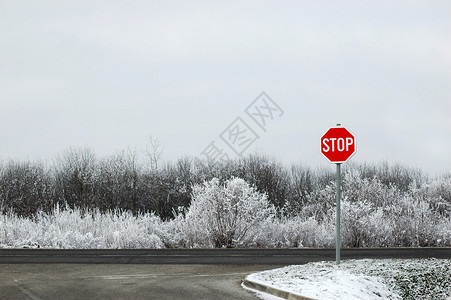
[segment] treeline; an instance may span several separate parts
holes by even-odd
[[[104,212],[117,209],[129,211],[134,214],[153,212],[164,220],[172,219],[180,207],[190,207],[193,186],[218,177],[221,183],[233,177],[243,179],[260,192],[267,194],[269,202],[279,209],[280,214],[295,215],[308,207],[312,207],[311,215],[318,214],[318,210],[325,212],[333,203],[333,197],[324,198],[324,190],[332,187],[335,179],[334,168],[313,169],[302,165],[284,165],[276,160],[263,155],[250,155],[243,158],[222,163],[211,163],[188,157],[181,158],[174,162],[163,164],[144,164],[139,161],[135,152],[123,151],[109,157],[99,158],[90,149],[70,149],[51,163],[28,161],[12,161],[0,163],[0,208],[2,212],[12,212],[20,216],[31,217],[38,212],[51,212],[56,206],[74,208],[85,210],[97,209]],[[352,174],[351,170],[356,171],[363,184],[376,183],[401,193],[406,193],[423,187],[434,181],[421,171],[399,165],[390,165],[386,163],[375,165],[353,163],[344,165],[344,173]],[[451,176],[444,176],[436,188],[423,196],[431,198],[430,205],[448,217],[451,210],[451,190],[446,184]],[[390,201],[380,195],[366,195],[363,186],[350,189],[364,193],[346,196],[351,202],[361,200],[376,202]],[[344,181],[344,194],[349,189]]]
[[[314,191],[309,197],[317,200],[290,212],[287,206],[279,209],[269,202],[267,194],[258,191],[241,178],[232,178],[222,182],[214,178],[193,187],[191,206],[179,208],[172,219],[164,220],[152,213],[134,213],[126,210],[113,210],[102,212],[98,209],[90,210],[57,206],[49,213],[41,211],[31,218],[25,218],[11,212],[0,214],[0,248],[190,248],[236,247],[241,248],[285,248],[302,247],[331,248],[335,246],[335,185],[333,181],[320,191]],[[344,196],[342,203],[342,247],[451,247],[451,221],[449,197],[451,193],[451,177],[441,178],[419,186],[413,181],[405,193],[393,185],[386,185],[376,178],[371,179],[363,178],[359,169],[348,169],[343,175]]]

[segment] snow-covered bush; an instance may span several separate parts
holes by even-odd
[[[342,245],[346,247],[376,247],[403,246],[407,247],[430,246],[441,246],[450,244],[451,226],[451,219],[448,213],[448,201],[447,178],[440,179],[429,184],[413,180],[403,193],[396,185],[384,184],[376,177],[371,178],[364,177],[358,169],[349,169],[343,174],[342,209],[342,218],[341,222],[342,234]],[[302,207],[301,216],[313,216],[322,221],[321,223],[331,222],[335,223],[335,217],[322,219],[328,215],[327,211],[335,210],[336,185],[332,182],[320,191],[315,191],[310,195],[314,197],[310,204]]]
[[[134,217],[131,212],[123,211],[112,211],[100,214],[99,210],[83,212],[77,208],[64,210],[57,207],[49,214],[41,212],[34,219],[24,218],[12,213],[4,214],[0,217],[0,247],[27,248],[52,248],[63,249],[76,248],[80,249],[87,248],[162,248],[163,244],[160,239],[161,219],[153,214],[142,214]]]
[[[392,229],[390,239],[391,239],[390,246],[397,246],[414,247],[423,246],[435,246],[440,244],[443,240],[443,236],[446,232],[439,232],[438,224],[444,222],[451,224],[450,220],[443,219],[437,213],[430,209],[429,204],[423,200],[414,199],[413,197],[406,195],[401,199],[388,207],[384,210],[385,216],[385,221],[389,224]]]
[[[269,202],[266,195],[259,192],[242,179],[238,178],[233,178],[228,180],[222,185],[217,178],[215,178],[203,184],[194,186],[191,205],[185,219],[186,223],[184,229],[186,230],[190,246],[213,247],[238,247],[243,246],[251,240],[249,234],[254,227],[258,226],[267,219],[275,215],[275,209]]]
[[[428,197],[431,203],[432,208],[436,211],[445,216],[451,219],[451,174],[442,178],[436,179],[427,185],[426,188],[428,193]]]
[[[305,219],[298,216],[287,218],[284,217],[264,222],[257,232],[253,236],[255,241],[254,245],[257,247],[274,248],[296,248],[309,247],[328,248],[333,246],[335,242],[335,227],[332,222],[319,221],[312,217]]]
[[[343,199],[342,206],[341,233],[342,233],[342,245],[346,247],[387,247],[393,245],[393,228],[390,216],[385,215],[383,208],[374,206],[372,203],[364,200],[360,202],[350,202]]]
[[[343,198],[352,203],[365,201],[376,207],[383,207],[391,203],[402,194],[395,185],[384,185],[377,177],[371,178],[373,179],[364,178],[359,170],[349,169],[343,176]]]
[[[166,248],[180,248],[193,247],[189,242],[188,233],[192,231],[186,228],[187,224],[186,223],[185,216],[187,209],[180,207],[175,211],[173,213],[175,217],[173,219],[162,222],[160,230],[160,237],[162,241]]]

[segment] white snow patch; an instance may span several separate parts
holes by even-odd
[[[407,281],[411,275],[419,270],[427,275],[434,267],[440,278],[447,280],[451,264],[450,260],[423,259],[405,260],[386,259],[380,260],[363,259],[365,260],[344,260],[339,266],[332,262],[319,262],[302,265],[295,265],[248,275],[247,280],[314,299],[402,299],[399,293],[401,291],[396,284],[394,277],[404,276]],[[433,287],[435,295],[423,295],[430,299],[448,299],[449,291]]]
[[[258,283],[267,285],[296,294],[316,299],[385,299],[389,298],[396,299],[402,299],[394,293],[384,284],[380,278],[369,276],[362,276],[356,275],[345,269],[327,262],[322,262],[299,266],[291,266],[279,269],[249,275],[247,279]]]

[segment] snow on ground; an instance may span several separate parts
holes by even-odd
[[[346,260],[337,265],[333,262],[321,262],[290,266],[249,275],[246,279],[262,284],[314,299],[445,299],[451,296],[451,260],[439,259],[389,259],[377,260],[366,259],[362,260]]]

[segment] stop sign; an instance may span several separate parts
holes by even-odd
[[[332,163],[343,163],[347,161],[356,151],[356,144],[354,135],[345,128],[343,127],[332,127],[322,136],[321,141],[321,153]]]

